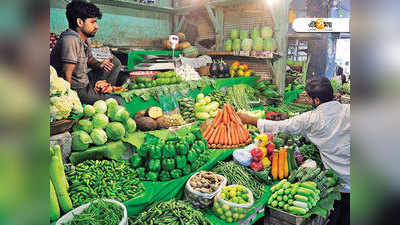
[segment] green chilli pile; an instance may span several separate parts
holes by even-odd
[[[102,198],[113,199],[122,202],[124,202],[141,194],[144,190],[143,184],[138,180],[136,171],[123,161],[109,161],[105,160],[101,161],[88,160],[75,166],[75,169],[73,169],[67,173],[69,185],[70,183],[69,192],[73,205],[76,206],[82,205],[95,199],[104,199]]]
[[[155,202],[148,208],[141,213],[135,218],[130,219],[129,224],[134,225],[162,224],[185,225],[189,224],[192,225],[211,225],[212,223],[204,216],[202,212],[195,209],[190,203],[184,201],[172,199],[165,202]]]

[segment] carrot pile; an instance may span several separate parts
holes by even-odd
[[[228,149],[242,147],[251,142],[251,137],[248,131],[243,124],[241,120],[234,109],[232,105],[228,104],[224,104],[222,111],[220,110],[210,126],[204,131],[203,136],[207,141],[210,147],[211,148]]]

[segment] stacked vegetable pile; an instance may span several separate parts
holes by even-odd
[[[312,106],[308,104],[304,104],[289,102],[285,102],[277,107],[269,106],[266,107],[266,111],[270,112],[274,112],[286,114],[291,117],[295,116],[301,113],[307,112],[308,111],[313,110],[313,107]]]
[[[196,120],[195,113],[194,104],[195,106],[195,100],[191,98],[182,98],[178,100],[179,106],[180,111],[183,119],[184,119],[187,124]]]
[[[60,210],[65,213],[73,209],[72,201],[68,192],[68,188],[69,186],[65,174],[62,159],[61,149],[59,145],[55,145],[54,148],[50,147],[50,164],[49,168],[50,176],[50,221],[56,221],[60,216]]]
[[[131,219],[128,224],[135,225],[143,225],[160,224],[193,225],[211,225],[212,223],[205,217],[201,211],[195,209],[190,203],[184,201],[172,199],[165,202],[156,202],[154,203],[136,217]]]
[[[214,201],[213,210],[216,215],[223,220],[227,221],[229,223],[245,218],[250,209],[254,202],[252,194],[250,190],[245,187],[241,185],[231,185],[222,189],[221,193],[216,196]]]
[[[231,65],[230,70],[230,77],[247,77],[251,76],[255,74],[254,70],[250,69],[249,68],[247,64],[242,64],[238,61],[234,61]]]
[[[194,106],[195,113],[195,117],[198,119],[205,120],[211,117],[212,118],[213,118],[217,115],[219,106],[220,106],[218,102],[214,101],[212,101],[210,96],[203,96],[205,95],[201,93],[199,94],[198,94],[196,98],[196,102]]]
[[[167,129],[173,125],[170,122],[163,113],[161,108],[159,107],[149,107],[148,109],[140,111],[135,114],[134,119],[136,122],[138,129],[143,131],[147,131],[161,129]]]
[[[256,88],[258,91],[258,95],[259,97],[265,99],[263,100],[273,101],[275,105],[276,104],[279,103],[283,100],[282,98],[282,94],[279,93],[278,90],[277,86],[273,84],[268,80],[264,80],[257,83]]]
[[[156,137],[149,134],[146,134],[145,141],[135,153],[131,157],[131,165],[138,172],[140,180],[155,181],[166,181],[187,175],[201,167],[208,159],[207,153],[208,147],[207,142],[202,138],[200,129],[195,128],[184,136],[180,137],[173,136],[169,137],[165,140]]]
[[[140,76],[135,77],[135,82],[130,83],[128,84],[128,88],[129,90],[146,88],[156,87],[157,86],[171,84],[177,84],[181,82],[182,81],[182,77],[177,75],[175,71],[167,71],[169,72],[160,73],[156,73],[154,79],[150,77]]]
[[[244,126],[232,105],[228,104],[224,104],[223,109],[219,111],[216,117],[213,121],[211,125],[204,131],[203,136],[207,141],[211,148],[219,148],[228,149],[241,147],[245,145],[250,143],[252,139],[248,131]]]
[[[248,51],[275,51],[277,46],[275,40],[272,38],[273,32],[272,28],[266,26],[262,27],[261,31],[256,27],[252,30],[250,35],[251,39],[249,37],[249,30],[244,30],[232,29],[230,34],[230,38],[225,43],[225,51],[241,51],[239,50]]]
[[[271,173],[274,180],[280,179],[281,180],[288,177],[291,171],[297,169],[297,165],[295,160],[294,157],[294,149],[292,148],[289,149],[288,146],[280,147],[279,151],[275,150],[274,151],[272,155],[272,166]]]
[[[91,202],[89,206],[80,213],[78,214],[74,214],[73,219],[67,223],[63,223],[63,225],[84,225],[88,224],[95,225],[105,225],[103,224],[112,225],[119,225],[124,215],[123,208],[116,204],[115,203],[103,200],[99,200]]]
[[[167,71],[169,72],[160,73],[156,73],[155,76],[155,81],[158,85],[173,84],[179,83],[182,81],[182,77],[177,75],[175,71]]]
[[[265,186],[268,182],[264,181],[269,179],[262,179],[255,173],[250,173],[247,168],[234,162],[233,160],[228,162],[218,162],[217,166],[212,170],[213,172],[224,176],[227,180],[227,185],[236,184],[246,186],[253,194],[253,195],[256,200],[260,198],[265,192]]]
[[[76,92],[70,88],[70,83],[63,79],[57,76],[57,72],[54,68],[50,66],[50,90],[49,92],[50,102],[49,106],[50,110],[50,122],[53,122],[57,120],[65,119],[73,115],[78,115],[82,113],[83,109],[79,98]]]
[[[141,194],[144,190],[143,184],[138,180],[138,176],[135,170],[130,168],[128,164],[123,161],[112,161],[104,160],[100,161],[96,160],[88,160],[77,165],[67,173],[69,185],[70,183],[69,191],[74,206],[78,206],[96,199],[114,199],[121,202],[124,202]]]
[[[192,176],[187,182],[185,186],[185,199],[189,200],[194,206],[201,208],[207,208],[213,203],[213,199],[218,192],[226,185],[226,178],[220,175],[207,171],[200,171]]]
[[[224,103],[226,103],[225,97],[225,93],[221,92],[223,91],[217,90],[213,90],[208,96],[210,97],[212,102],[218,102],[221,107]]]
[[[271,161],[267,158],[271,155],[274,150],[274,144],[272,143],[273,139],[273,135],[271,134],[261,134],[256,137],[257,145],[256,143],[257,147],[253,148],[250,152],[252,157],[250,165],[250,168],[255,171],[259,171],[268,167],[271,165]]]
[[[71,155],[70,159],[72,163],[77,163],[87,159],[99,159],[106,158],[118,160],[126,150],[126,147],[119,141],[124,137],[126,133],[133,133],[136,129],[136,123],[129,115],[128,111],[123,106],[119,106],[116,100],[112,98],[110,98],[105,101],[100,100],[95,102],[93,106],[89,105],[86,105],[84,110],[85,118],[80,120],[73,128],[72,139],[72,150],[75,152]],[[92,144],[98,147],[89,148]]]
[[[285,180],[281,180],[278,184],[274,185],[271,189],[272,194],[268,202],[268,205],[273,208],[279,208],[292,214],[299,215],[304,215],[316,205],[320,198],[319,193],[314,182],[300,182],[293,184],[289,183],[285,178]]]
[[[256,97],[256,90],[250,86],[246,84],[238,84],[227,88],[227,92],[226,97],[227,101],[235,107],[235,109],[239,110],[243,110],[250,111],[251,109],[251,101],[256,101],[260,100]]]

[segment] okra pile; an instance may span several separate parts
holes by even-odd
[[[187,225],[187,224],[194,225],[211,225],[212,223],[204,216],[202,212],[195,209],[190,203],[184,201],[172,199],[165,202],[156,202],[151,205],[145,210],[141,213],[135,218],[130,218],[129,224],[134,225],[162,224]]]
[[[101,161],[97,160],[89,160],[75,166],[75,167],[67,173],[67,178],[70,185],[69,191],[73,205],[76,207],[96,199],[104,199],[102,198],[113,199],[122,202],[124,202],[141,194],[144,190],[144,186],[138,179],[136,171],[129,166],[125,161],[111,161],[105,160]]]

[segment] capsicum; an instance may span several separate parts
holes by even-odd
[[[154,145],[150,147],[149,150],[150,159],[161,159],[162,151],[162,147],[159,145]]]
[[[186,166],[187,162],[186,156],[182,156],[178,155],[176,158],[176,168],[181,169],[182,169]]]
[[[181,177],[182,177],[182,171],[179,169],[175,169],[170,172],[172,173],[170,173],[172,178],[175,179]]]
[[[152,171],[160,171],[161,169],[161,164],[159,159],[153,159],[149,161],[148,166],[149,170]]]
[[[191,173],[191,166],[188,164],[186,164],[184,168],[182,170],[184,175],[187,175]]]
[[[176,151],[178,155],[186,155],[188,153],[189,149],[189,145],[185,142],[182,141],[182,142],[176,144]]]
[[[149,148],[151,145],[147,143],[143,143],[140,147],[138,153],[140,156],[145,158],[147,157]]]
[[[253,160],[258,161],[260,161],[261,160],[263,156],[263,152],[258,148],[253,148],[250,152],[252,156]]]
[[[194,128],[191,130],[192,134],[196,137],[196,140],[200,140],[204,137],[202,137],[202,133],[200,129],[201,128]]]
[[[167,181],[171,179],[171,177],[168,171],[163,170],[163,171],[160,172],[160,181]]]
[[[158,172],[148,172],[146,175],[146,179],[150,181],[157,181],[158,179]]]
[[[261,159],[262,165],[263,163],[263,168],[266,168],[270,166],[271,165],[271,161],[266,157],[264,157]]]
[[[141,166],[142,166],[142,165],[144,161],[142,157],[137,153],[135,153],[131,156],[130,160],[133,168],[137,168]]]
[[[187,155],[187,160],[191,163],[195,162],[196,161],[198,156],[195,150],[193,149],[189,150],[189,151]]]
[[[193,144],[196,139],[195,135],[191,133],[188,133],[186,137],[188,141],[189,144]]]
[[[164,158],[162,162],[162,166],[163,170],[170,171],[174,169],[175,167],[175,159],[171,158],[170,159],[166,158]]]
[[[263,169],[263,165],[261,161],[254,161],[250,164],[250,168],[255,171],[259,171]]]
[[[196,150],[196,152],[200,153],[204,152],[205,148],[205,146],[203,142],[201,141],[195,141],[192,147],[192,148]]]
[[[141,168],[137,168],[136,171],[138,175],[138,177],[143,179],[144,177],[145,179],[146,172],[145,174],[146,169],[143,167],[139,167]]]
[[[170,143],[171,144],[167,144],[163,146],[163,148],[162,153],[163,157],[168,158],[172,158],[176,156],[176,150],[174,144]]]

